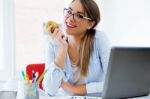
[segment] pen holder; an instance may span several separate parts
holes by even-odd
[[[18,84],[17,98],[15,99],[39,99],[39,92],[37,83],[32,83],[22,82],[22,81],[18,83]]]
[[[39,93],[37,83],[30,83],[32,84],[25,83],[24,88],[24,95],[25,99],[39,99]]]

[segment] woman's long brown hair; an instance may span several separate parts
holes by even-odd
[[[80,72],[81,76],[85,76],[84,77],[88,75],[89,67],[88,67],[90,62],[90,58],[93,50],[93,46],[95,34],[96,32],[94,28],[99,22],[100,20],[100,12],[98,7],[94,0],[79,0],[81,3],[84,9],[84,10],[88,17],[92,19],[91,21],[94,21],[95,23],[93,27],[86,32],[82,39],[80,48],[79,52],[80,54],[79,58],[80,56],[79,64],[80,68]],[[72,0],[74,1],[76,0]]]

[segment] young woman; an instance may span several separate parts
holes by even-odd
[[[49,32],[49,34],[52,40],[48,45],[46,56],[46,70],[48,70],[46,74],[45,75],[43,82],[43,88],[46,93],[50,95],[55,95],[62,89],[67,93],[70,95],[85,95],[93,93],[101,93],[105,74],[106,72],[107,67],[110,48],[107,40],[104,33],[99,31],[95,30],[95,26],[99,23],[100,19],[100,14],[99,9],[97,5],[94,1],[95,0],[73,0],[70,5],[69,7],[64,9],[64,19],[65,29],[67,37],[67,41],[63,38],[64,34],[60,29],[55,29],[54,33],[53,34]]]

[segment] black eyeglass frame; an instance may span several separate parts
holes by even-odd
[[[63,15],[67,17],[67,18],[73,15],[74,22],[75,21],[76,21],[74,17],[74,15],[78,14],[78,12],[76,13],[71,13],[70,15],[66,15],[65,12],[66,11],[71,10],[67,8],[64,8],[63,14],[65,14]],[[84,19],[91,21],[92,21],[92,19],[83,15],[81,19],[81,21]],[[80,21],[79,20],[79,22],[80,22]]]

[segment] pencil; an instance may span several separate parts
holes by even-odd
[[[37,84],[39,84],[42,79],[43,79],[45,74],[47,71],[46,69],[41,75],[37,81]]]

